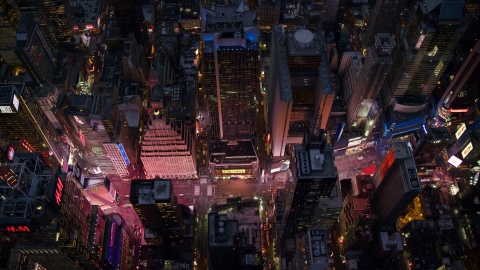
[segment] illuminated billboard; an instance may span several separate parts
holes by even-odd
[[[462,160],[453,155],[452,155],[448,161],[448,163],[449,163],[454,166],[457,167],[460,165],[461,165],[462,161]]]
[[[459,139],[462,134],[466,131],[466,127],[465,123],[462,123],[459,128],[456,132],[455,135],[457,140],[458,139]]]
[[[473,151],[473,146],[472,142],[469,142],[467,145],[461,152],[462,157],[465,158],[471,151],[472,149]]]

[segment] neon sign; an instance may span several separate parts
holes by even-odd
[[[380,174],[382,178],[383,179],[388,170],[396,159],[393,147],[392,147],[387,155],[384,160],[379,169],[380,170]]]
[[[61,177],[57,177],[57,185],[55,193],[55,200],[57,205],[60,206],[61,202],[61,198],[63,190],[64,185],[63,184],[61,179],[59,178]]]
[[[26,149],[27,150],[30,152],[34,152],[36,150],[32,147],[34,146],[31,146],[27,140],[22,140],[22,144]]]
[[[31,232],[28,226],[8,226],[4,229],[8,232],[15,232],[13,233],[20,232]]]

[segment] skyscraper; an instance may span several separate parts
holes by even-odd
[[[351,80],[350,76],[344,76],[344,98],[347,104],[347,123],[348,127],[358,130],[362,130],[361,134],[367,136],[372,129],[378,116],[378,107],[375,99],[379,93],[384,81],[386,74],[389,72],[392,60],[390,54],[395,46],[395,42],[394,37],[382,32],[375,37],[375,44],[367,49],[365,53],[364,59],[358,59],[352,62],[353,66],[358,65],[359,72],[347,72],[347,74],[351,74],[356,78]]]
[[[408,0],[399,0],[395,1],[383,0],[377,0],[374,9],[372,16],[369,23],[363,46],[366,48],[374,45],[377,34],[382,33],[386,33],[390,35],[395,35],[400,22],[402,17],[402,14],[407,6],[409,2]]]
[[[60,164],[62,159],[67,157],[67,151],[65,151],[65,147],[61,141],[58,132],[51,123],[43,112],[35,98],[32,89],[22,84],[0,84],[0,109],[2,113],[0,115],[0,129],[3,133],[11,142],[18,152],[41,152],[44,157],[51,165]]]
[[[338,177],[336,168],[334,164],[333,151],[329,145],[324,142],[308,142],[304,145],[295,149],[296,160],[293,168],[295,191],[293,198],[288,206],[289,210],[287,216],[283,238],[293,237],[295,233],[306,231],[309,227],[317,207],[319,199],[329,197],[333,190]]]
[[[259,89],[258,56],[259,27],[255,23],[255,11],[246,10],[243,1],[235,1],[235,5],[216,6],[212,9],[201,7],[202,27],[202,38],[204,43],[202,75],[203,79],[202,88],[207,97],[211,122],[211,133],[213,139],[245,139],[252,138],[255,134],[255,101],[254,96]]]
[[[5,0],[1,0],[0,3],[0,61],[4,61],[8,64],[17,64],[18,60],[13,50],[16,38],[16,13],[12,12],[12,8],[10,4]]]
[[[52,82],[56,66],[54,61],[52,52],[39,27],[37,22],[32,17],[25,13],[22,13],[18,24],[16,42],[14,48],[16,54],[20,61],[26,69],[28,74],[33,82],[37,84],[48,82]]]
[[[25,13],[32,17],[37,22],[46,42],[52,51],[57,51],[61,50],[63,42],[69,42],[72,35],[72,29],[69,24],[67,14],[69,9],[68,5],[70,4],[68,0],[44,0],[40,1],[22,0],[9,0],[13,9],[12,11],[18,15],[21,13]]]
[[[403,214],[412,201],[421,191],[420,181],[418,177],[414,159],[411,149],[406,142],[400,142],[398,141],[393,143],[385,158],[373,176],[372,181],[375,191],[372,205],[379,217],[379,221],[384,225],[393,225],[401,214]]]
[[[443,0],[434,2],[431,1],[415,3],[409,11],[410,15],[406,24],[400,32],[397,49],[392,54],[393,59],[391,72],[387,76],[384,94],[385,106],[390,103],[390,97],[413,96],[429,96],[451,60],[454,54],[454,49],[457,45],[465,29],[466,23],[466,16],[463,1],[449,0]],[[408,107],[403,112],[411,111]],[[392,16],[387,13],[386,16]]]
[[[273,156],[284,156],[286,144],[301,144],[305,129],[325,129],[335,95],[326,48],[324,33],[314,33],[306,29],[300,28],[290,32],[285,32],[283,25],[273,25],[273,31],[270,71],[267,95],[268,105],[268,121],[270,129]]]
[[[144,237],[148,244],[153,245],[158,245],[163,243],[168,244],[170,240],[180,237],[182,233],[182,215],[180,207],[177,202],[177,198],[174,193],[173,186],[170,180],[153,179],[151,180],[132,180],[131,184],[130,201],[142,222],[145,228],[145,232]]]

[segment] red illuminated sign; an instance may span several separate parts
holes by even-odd
[[[59,178],[61,177],[57,177],[57,185],[55,193],[55,200],[57,205],[60,206],[61,202],[61,198],[63,190],[64,185],[63,184],[61,179]]]
[[[394,148],[391,148],[385,158],[379,169],[380,171],[381,177],[383,178],[395,160]]]
[[[20,232],[30,232],[30,230],[28,226],[8,226],[4,229],[8,232],[15,232],[13,233]]]
[[[27,140],[22,140],[22,144],[29,152],[33,152],[36,150],[32,147],[34,146],[31,146]]]
[[[16,151],[14,147],[13,146],[9,146],[7,150],[7,157],[8,161],[13,162],[15,157]]]

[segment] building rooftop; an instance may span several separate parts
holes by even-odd
[[[14,101],[14,94],[20,95],[19,90],[19,89],[23,89],[23,84],[21,88],[17,88],[15,85],[9,84],[0,84],[0,104],[3,105],[12,105]],[[17,108],[18,106],[18,98],[17,100]]]
[[[142,5],[142,10],[145,22],[146,21],[153,21],[154,19],[153,12],[153,5],[149,4],[145,4],[147,5]]]
[[[237,140],[235,141],[223,141],[217,142],[213,144],[213,149],[211,149],[211,153],[210,162],[219,164],[226,163],[230,163],[239,164],[248,162],[249,163],[257,160],[256,152],[252,140]]]
[[[309,30],[300,28],[293,32],[288,32],[286,36],[286,42],[287,52],[288,56],[303,56],[316,55],[320,55],[322,47],[320,40],[320,35],[313,33]]]
[[[237,233],[238,227],[238,220],[227,220],[227,215],[220,215],[217,213],[210,213],[208,216],[208,241],[210,247],[229,247],[233,246],[233,236]]]
[[[337,171],[334,162],[333,151],[329,145],[325,145],[324,150],[318,149],[298,150],[296,151],[298,174],[298,179],[319,178],[326,178],[337,177]]]
[[[172,185],[170,180],[158,179],[150,180],[132,180],[131,185],[131,189],[130,196],[131,200],[138,200],[138,204],[154,204],[158,201],[169,201],[171,198],[173,192]]]
[[[96,23],[100,12],[101,4],[101,0],[69,0],[70,8],[70,12],[72,13],[69,19],[75,24]]]

